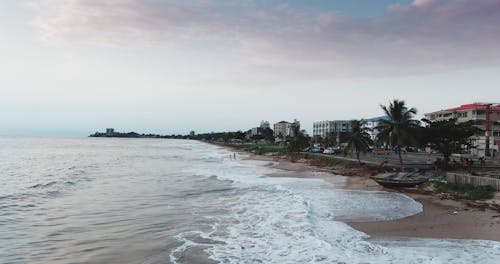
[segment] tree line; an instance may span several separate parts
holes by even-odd
[[[369,128],[366,128],[364,120],[354,120],[352,124],[352,130],[349,134],[348,144],[345,150],[347,152],[355,153],[360,162],[359,154],[368,152],[373,145],[389,147],[395,150],[398,154],[399,160],[401,164],[403,163],[402,154],[402,149],[406,147],[415,147],[422,148],[429,147],[439,151],[443,156],[445,167],[449,164],[451,154],[461,152],[472,147],[471,140],[471,136],[478,135],[483,131],[474,125],[473,121],[458,123],[456,119],[452,119],[436,121],[432,121],[424,119],[420,121],[414,118],[417,112],[416,108],[408,108],[403,100],[394,99],[388,106],[381,105],[381,108],[388,118],[385,120],[380,120],[378,126],[374,128],[379,132],[374,143],[369,135]]]

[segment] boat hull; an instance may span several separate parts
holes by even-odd
[[[370,177],[380,185],[384,187],[391,188],[397,188],[412,187],[417,186],[427,181],[427,179],[420,179],[404,180],[386,179],[382,178]]]

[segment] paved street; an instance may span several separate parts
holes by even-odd
[[[432,167],[434,162],[439,158],[442,159],[442,155],[438,154],[434,154],[430,155],[427,153],[420,152],[418,153],[408,153],[402,155],[404,164],[422,167]],[[379,155],[370,153],[360,155],[363,162],[378,165],[385,161],[390,165],[395,166],[400,166],[399,159],[397,154],[392,153],[388,155]],[[487,167],[500,167],[500,159],[491,160],[493,159],[487,159],[485,165]],[[339,155],[333,155],[335,157],[348,160],[357,161],[354,155],[349,155],[345,156],[341,154]],[[477,158],[474,158],[474,167],[479,167],[480,164]],[[312,154],[322,156],[333,156],[331,155],[318,153],[309,153]],[[454,159],[460,163],[459,157]]]

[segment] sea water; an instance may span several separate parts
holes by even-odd
[[[342,190],[333,184],[317,179],[270,177],[266,175],[277,171],[258,164],[232,159],[232,152],[219,147],[195,141],[150,139],[71,138],[0,138],[0,263],[305,263],[497,263],[500,259],[500,243],[495,241],[397,238],[374,239],[342,222],[344,218],[351,221],[384,220],[398,219],[421,212],[422,205],[406,196],[396,193]]]

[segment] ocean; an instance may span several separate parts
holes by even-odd
[[[277,172],[261,163],[231,159],[232,151],[197,141],[156,139],[67,138],[3,138],[0,143],[0,263],[497,263],[500,259],[500,243],[495,241],[407,238],[371,238],[341,221],[392,220],[422,212],[422,205],[406,196],[396,193],[342,190],[334,184],[317,179],[273,177],[267,175]]]

